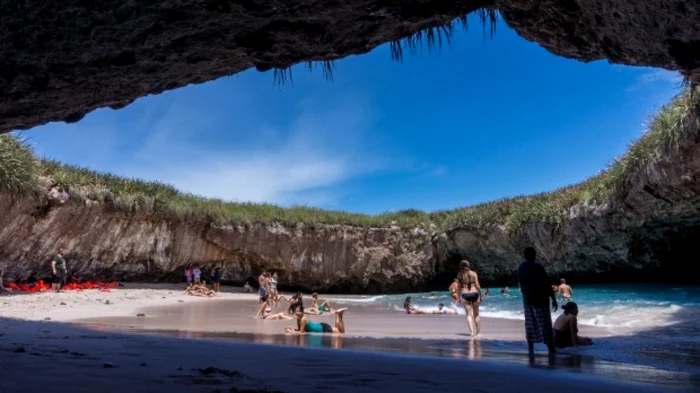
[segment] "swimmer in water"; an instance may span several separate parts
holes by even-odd
[[[557,348],[564,348],[573,346],[592,345],[593,343],[591,339],[587,337],[578,336],[577,316],[579,312],[577,304],[573,302],[568,302],[562,306],[564,313],[556,319],[553,326],[554,344]]]
[[[297,321],[297,328],[289,327],[285,327],[285,332],[288,333],[302,334],[311,333],[345,333],[345,327],[343,319],[343,315],[347,308],[343,308],[335,311],[335,322],[334,326],[330,326],[329,324],[310,321],[304,316],[304,310],[303,306],[300,306],[295,309],[295,314]]]
[[[489,289],[485,289],[484,294],[483,292],[483,296],[491,296]]]
[[[430,299],[437,299],[438,297],[434,292],[432,293],[428,296],[425,298]]]
[[[457,310],[452,306],[450,307],[446,307],[443,303],[439,303],[438,306],[438,310],[432,312],[432,314],[452,315],[456,315],[457,314]]]
[[[570,301],[572,296],[573,292],[572,288],[567,284],[566,285],[566,280],[562,278],[560,281],[560,285],[558,287],[557,291],[563,300],[567,302]]]

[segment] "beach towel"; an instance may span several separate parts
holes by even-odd
[[[524,307],[526,334],[526,338],[528,342],[537,343],[541,342],[545,343],[552,342],[553,337],[552,328],[551,314],[548,306],[543,307],[524,304]]]

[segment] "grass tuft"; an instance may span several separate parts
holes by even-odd
[[[6,134],[0,134],[0,191],[9,193],[15,195],[34,193],[38,190],[37,164],[33,154],[25,139],[23,139]]]

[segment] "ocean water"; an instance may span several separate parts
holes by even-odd
[[[612,285],[573,285],[573,301],[579,305],[579,324],[603,328],[611,337],[598,338],[594,346],[565,349],[566,353],[595,357],[615,362],[640,365],[646,367],[684,373],[695,381],[700,373],[700,286],[680,286],[649,284],[616,284]],[[451,299],[449,292],[434,292],[376,296],[344,296],[332,297],[335,303],[357,307],[368,307],[381,309],[389,312],[404,313],[403,304],[406,297],[412,296],[412,306],[427,312],[436,310],[438,302],[449,306],[454,306],[459,314],[464,314],[463,307]],[[480,309],[481,316],[518,320],[524,320],[521,295],[518,288],[514,287],[504,296],[499,293],[501,288],[489,288],[491,296],[485,297]],[[504,351],[522,350],[522,343],[501,342],[492,344]],[[553,320],[560,314],[559,310],[551,316]]]
[[[654,284],[618,284],[614,285],[583,285],[574,287],[572,300],[579,305],[579,324],[615,329],[621,328],[641,329],[675,325],[682,319],[687,319],[687,312],[700,318],[700,286],[692,287],[669,286]],[[412,296],[412,306],[426,312],[437,310],[437,303],[443,303],[447,306],[454,306],[459,314],[465,314],[462,306],[451,299],[449,291],[426,293],[413,293],[397,295],[361,296],[345,297],[341,296],[333,297],[335,303],[346,304],[365,305],[403,313],[403,303],[407,296]],[[482,316],[508,319],[523,320],[522,297],[516,286],[505,295],[499,293],[502,288],[488,288],[492,295],[485,297],[479,311]]]

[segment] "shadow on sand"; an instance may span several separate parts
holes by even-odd
[[[600,376],[624,381],[647,383],[659,386],[700,389],[700,339],[696,334],[695,328],[699,314],[684,309],[673,313],[670,325],[626,335],[597,338],[593,346],[560,350],[555,356],[549,356],[543,344],[535,354],[528,354],[524,341],[473,339],[466,336],[464,340],[438,340],[395,338],[370,338],[336,335],[301,335],[201,332],[177,330],[143,330],[133,327],[119,327],[91,324],[79,324],[92,329],[167,336],[189,339],[221,340],[265,344],[297,346],[391,353],[402,356],[432,356],[471,360],[481,360],[522,365],[541,369],[562,370]]]

